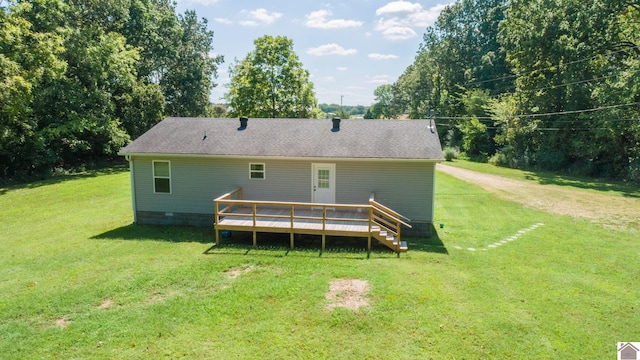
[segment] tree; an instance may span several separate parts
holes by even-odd
[[[173,116],[208,116],[211,109],[209,95],[212,88],[216,86],[213,80],[217,73],[217,66],[224,61],[222,56],[210,56],[212,49],[213,32],[208,30],[206,18],[199,21],[194,11],[188,11],[183,15],[179,17],[180,33],[177,44],[174,61],[170,61],[170,67],[159,82],[166,97],[166,112]]]
[[[461,119],[473,114],[467,114],[463,102],[466,92],[473,89],[487,90],[492,97],[509,89],[513,80],[499,40],[499,23],[505,18],[504,11],[508,4],[506,0],[460,0],[448,6],[441,12],[435,25],[427,28],[415,60],[394,84],[394,106],[397,112],[406,112],[409,118],[446,117],[438,121],[439,134],[442,142],[454,147],[462,146],[461,126],[468,126]]]
[[[301,63],[293,50],[293,42],[286,37],[280,36],[274,37],[266,35],[254,41],[255,50],[251,52],[241,61],[237,61],[230,67],[230,78],[229,91],[225,96],[230,108],[231,116],[241,116],[275,118],[287,117],[296,118],[319,118],[323,115],[318,107],[313,86],[309,79],[309,72],[303,68]]]
[[[432,68],[423,69],[438,76],[433,80],[438,82],[439,97],[437,113],[449,116],[465,115],[459,98],[467,89],[476,88],[488,89],[492,95],[501,93],[511,85],[510,78],[504,76],[510,74],[502,47],[499,41],[499,24],[504,18],[504,11],[509,1],[505,0],[460,0],[444,8],[434,26],[427,29],[420,48],[433,58],[433,64],[425,63]]]
[[[213,33],[207,30],[205,20],[199,20],[192,11],[178,17],[170,0],[28,0],[0,4],[0,129],[0,176],[9,178],[45,174],[55,167],[69,168],[111,157],[131,138],[138,136],[160,121],[165,114],[189,116],[209,115],[213,110],[208,97],[222,56],[210,57]]]
[[[515,82],[517,112],[524,114],[552,114],[531,118],[521,124],[534,130],[528,139],[529,165],[547,169],[568,169],[589,175],[602,176],[627,177],[631,165],[638,157],[637,133],[632,122],[616,121],[616,119],[631,119],[639,113],[632,107],[607,109],[609,106],[636,102],[638,93],[634,93],[633,67],[637,66],[638,50],[637,23],[639,18],[637,7],[624,2],[600,0],[587,2],[576,0],[553,0],[521,1],[510,1],[506,19],[501,25],[501,42],[507,53],[507,59],[515,72],[519,74]],[[599,111],[583,110],[605,108]]]
[[[375,102],[373,103],[365,115],[365,118],[370,119],[388,119],[395,118],[400,114],[398,113],[395,101],[394,86],[390,84],[384,84],[377,87],[374,91]]]
[[[488,130],[487,125],[480,121],[481,117],[485,123],[492,101],[489,95],[489,90],[472,89],[465,92],[461,97],[461,102],[464,107],[465,114],[472,118],[463,120],[458,127],[462,135],[462,149],[468,155],[473,157],[480,155],[485,156],[492,155],[495,149],[493,138],[495,134],[495,130]]]
[[[44,154],[47,147],[39,133],[38,122],[33,116],[33,99],[40,84],[48,79],[58,79],[64,72],[67,66],[60,56],[63,51],[63,39],[55,20],[42,26],[33,22],[34,12],[42,5],[45,14],[54,14],[58,20],[63,5],[61,1],[50,1],[10,3],[8,7],[0,7],[0,71],[0,177],[5,178],[17,175],[28,175],[40,171],[48,166],[48,160]]]

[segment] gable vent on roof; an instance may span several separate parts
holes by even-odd
[[[239,126],[238,130],[245,130],[247,128],[248,122],[248,118],[243,116],[239,118],[240,122],[240,128]]]
[[[341,119],[336,117],[335,116],[332,120],[333,126],[331,130],[333,132],[338,132],[340,129],[340,125]]]

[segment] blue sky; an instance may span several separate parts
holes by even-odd
[[[209,29],[214,31],[214,53],[224,55],[225,60],[218,72],[217,86],[211,94],[212,102],[222,102],[221,97],[227,91],[224,85],[229,82],[228,69],[235,59],[242,60],[254,47],[253,41],[263,35],[286,36],[294,41],[294,50],[304,66],[310,73],[319,103],[340,103],[342,97],[343,105],[371,105],[375,88],[383,84],[394,82],[413,61],[427,27],[433,25],[442,9],[453,0],[403,1],[386,1],[358,0],[327,2],[279,0],[265,1],[243,0],[177,0],[177,11],[195,10],[199,18],[207,18]]]

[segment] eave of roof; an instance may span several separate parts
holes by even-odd
[[[410,158],[354,158],[348,157],[344,158],[332,157],[302,157],[280,156],[269,156],[253,155],[249,156],[239,155],[219,155],[197,154],[182,154],[160,153],[132,153],[119,151],[117,155],[131,157],[151,157],[156,158],[160,157],[171,158],[194,158],[217,159],[254,159],[275,160],[308,161],[325,161],[329,160],[338,161],[360,161],[383,162],[398,162],[435,163],[444,162],[444,158],[438,159]]]
[[[178,118],[167,118],[118,152],[122,155],[143,155],[188,156],[264,158],[337,159],[381,159],[424,160],[439,161],[443,159],[441,146],[433,123],[428,120],[341,120],[340,131],[332,131],[332,120],[288,119],[249,119],[246,129],[240,129],[238,119]]]

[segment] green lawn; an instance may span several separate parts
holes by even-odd
[[[45,358],[251,358],[272,359],[293,358],[448,359],[565,358],[615,359],[617,341],[638,341],[640,297],[637,233],[608,230],[586,221],[552,215],[499,199],[476,187],[438,173],[435,222],[445,225],[434,239],[409,239],[411,249],[399,258],[388,252],[367,253],[361,249],[337,249],[320,254],[318,249],[290,250],[262,241],[260,249],[249,249],[239,239],[225,239],[220,247],[212,249],[213,229],[170,227],[132,226],[129,174],[123,169],[0,189],[0,357],[10,359]],[[370,283],[369,306],[357,313],[345,309],[327,310],[325,295],[333,279],[364,279]]]
[[[582,189],[598,191],[613,195],[628,197],[640,198],[640,187],[633,184],[618,181],[614,182],[598,179],[574,176],[544,171],[526,171],[495,166],[490,164],[463,160],[456,160],[451,162],[445,162],[445,164],[475,171],[497,175],[517,180],[530,181],[545,185],[550,184],[554,185],[567,186]]]

